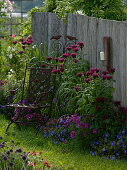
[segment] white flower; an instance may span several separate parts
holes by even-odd
[[[9,58],[12,59],[13,55],[11,54],[10,53]]]
[[[10,51],[12,48],[9,46],[8,45],[7,51]]]

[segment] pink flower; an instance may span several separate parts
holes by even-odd
[[[51,57],[47,57],[46,60],[50,61],[54,58]]]
[[[63,58],[59,58],[59,62],[62,63],[66,60]]]
[[[16,37],[13,33],[12,35],[12,38]]]
[[[87,123],[80,123],[79,126],[79,128],[85,128],[85,129],[89,128],[89,124]]]
[[[70,51],[72,48],[73,47],[66,47],[66,49]]]
[[[73,130],[72,132],[71,130],[70,137],[73,138],[76,136],[76,132]]]
[[[84,47],[84,42],[78,42],[78,46],[80,46],[80,48]]]
[[[83,80],[87,83],[92,80],[89,78]]]
[[[77,57],[75,56],[78,54],[74,53],[69,54],[73,57]]]
[[[76,76],[81,77],[82,77],[83,73],[80,72],[76,74]]]

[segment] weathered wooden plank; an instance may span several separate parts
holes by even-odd
[[[89,43],[89,36],[88,32],[89,22],[89,18],[88,16],[78,15],[77,16],[77,37],[79,41],[83,41],[85,44],[82,52],[83,54],[83,56],[82,57],[88,60],[89,60],[89,50],[90,52],[89,48],[90,50]]]
[[[38,44],[42,43],[46,43],[47,45],[48,41],[48,28],[47,30],[48,26],[48,13],[44,12],[46,13],[37,12],[33,14],[32,21],[32,33],[34,41],[35,42]]]
[[[52,51],[53,44],[57,44],[56,43],[60,45],[58,45],[62,52],[63,48],[62,47],[64,46],[65,42],[66,30],[67,32],[66,28],[67,30],[67,25],[64,21],[59,19],[55,14],[49,13],[48,14],[48,47],[49,51]],[[52,39],[52,40],[50,39],[54,36],[60,36],[62,37],[58,40]]]

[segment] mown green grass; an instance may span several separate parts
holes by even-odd
[[[5,130],[7,126],[8,122],[8,120],[2,115],[0,115],[0,136],[1,136],[6,140],[14,140],[16,144],[26,151],[41,151],[42,153],[43,158],[47,161],[52,165],[52,169],[57,170],[127,170],[127,161],[122,161],[118,160],[112,161],[113,160],[108,160],[105,158],[100,158],[96,156],[91,156],[88,152],[84,150],[80,147],[78,149],[78,144],[74,144],[74,143],[71,145],[67,144],[59,145],[55,145],[51,140],[45,139],[43,137],[41,131],[37,136],[36,134],[36,130],[31,127],[25,128],[24,128],[20,131],[17,127],[16,125],[12,125],[9,130],[7,134],[5,134]]]

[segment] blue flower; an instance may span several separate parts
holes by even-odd
[[[104,137],[107,138],[109,137],[109,134],[105,134]]]
[[[57,144],[60,142],[56,140],[55,141],[54,139],[54,143]]]
[[[91,151],[90,152],[90,153],[93,157],[95,154],[95,152]]]
[[[114,160],[117,158],[114,156],[112,156],[111,159]]]
[[[95,141],[94,143],[95,145],[99,145],[101,144],[97,141]]]
[[[62,141],[66,140],[64,138],[60,138],[61,142]]]
[[[114,141],[109,144],[112,146],[116,145],[115,144],[115,141]]]
[[[121,133],[123,135],[124,135],[126,131],[125,130],[124,128]]]
[[[119,156],[119,153],[115,153],[116,156]]]
[[[55,134],[55,131],[53,129],[50,134],[52,136],[56,135]]]
[[[127,150],[122,151],[126,154],[127,152]]]
[[[123,143],[121,147],[123,148],[126,148],[126,145],[124,144]]]
[[[106,138],[105,137],[104,142],[107,142],[109,140]]]
[[[117,139],[122,139],[122,136],[121,135],[117,135]]]

